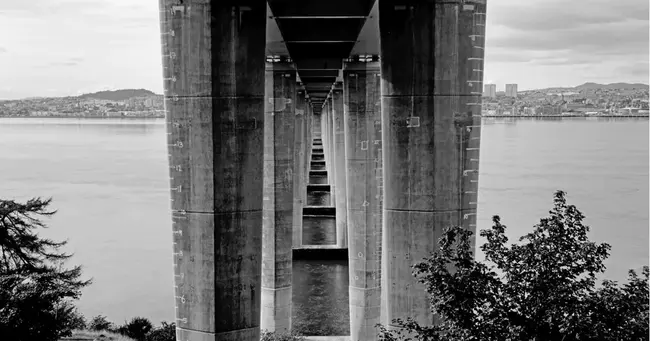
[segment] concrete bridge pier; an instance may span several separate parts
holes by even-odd
[[[381,292],[380,282],[381,272],[381,234],[382,230],[381,211],[381,155],[380,94],[380,67],[378,62],[370,63],[355,63],[346,63],[343,73],[344,78],[346,157],[348,206],[349,268],[350,341],[375,341],[377,332],[375,325],[380,322]]]
[[[329,111],[327,101],[322,109],[321,120],[321,130],[322,132],[321,137],[323,149],[324,158],[327,172],[327,180],[331,187],[332,183],[332,166],[330,145],[329,116]]]
[[[262,180],[263,156],[264,88],[263,82],[266,26],[266,0],[247,1],[245,7],[217,2],[192,2],[191,7],[172,0],[160,0],[160,11],[164,88],[171,189],[174,250],[175,319],[177,340],[204,341],[259,341],[262,240]]]
[[[336,175],[338,171],[335,163],[336,157],[335,143],[334,138],[335,140],[334,115],[334,105],[331,94],[326,101],[326,108],[327,121],[328,145],[330,165],[329,167],[328,176],[330,187],[331,202],[334,206],[336,205],[337,189],[337,179]]]
[[[303,141],[305,149],[305,153],[303,161],[303,172],[305,187],[308,181],[311,160],[313,141],[314,136],[313,135],[313,122],[314,118],[312,104],[307,98],[305,107],[306,111],[305,121],[305,125]],[[306,189],[302,191],[303,207],[307,202],[307,193]]]
[[[480,120],[480,108],[482,81],[485,14],[485,0],[440,2],[424,1],[405,3],[400,0],[379,0],[380,56],[382,75],[381,91],[384,174],[384,250],[385,266],[382,276],[382,286],[387,292],[386,322],[411,316],[421,323],[437,322],[430,312],[425,290],[411,274],[411,265],[421,260],[437,247],[437,241],[444,227],[456,225],[475,230],[476,201]]]
[[[300,247],[302,243],[303,213],[303,207],[305,202],[306,196],[305,166],[306,162],[305,153],[306,155],[307,136],[306,131],[308,113],[304,90],[299,90],[296,99],[294,126],[295,126],[294,151],[294,171],[293,200],[294,204],[293,211],[293,224],[292,231],[293,239],[292,243],[293,247]]]
[[[332,101],[332,114],[333,122],[332,126],[333,136],[333,149],[334,153],[333,164],[334,172],[333,177],[337,193],[334,204],[336,208],[336,214],[335,218],[336,228],[336,246],[340,248],[346,248],[348,245],[348,239],[347,226],[348,222],[347,211],[347,201],[348,197],[346,185],[347,170],[346,163],[346,156],[345,121],[343,106],[343,86],[342,82],[336,82],[331,94]]]
[[[266,99],[264,127],[264,176],[262,239],[261,328],[271,331],[282,331],[291,329],[292,267],[292,260],[294,192],[294,160],[296,105],[296,72],[294,67],[287,63],[266,63]]]

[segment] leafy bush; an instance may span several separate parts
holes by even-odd
[[[163,321],[160,327],[158,327],[149,332],[146,337],[146,341],[176,341],[176,327],[175,323],[168,323]]]
[[[93,331],[111,331],[115,328],[114,324],[107,319],[106,316],[100,315],[96,315],[98,316],[93,317],[88,325],[88,329],[89,329]]]
[[[545,340],[582,341],[586,340],[611,341],[625,340],[629,341],[648,340],[649,326],[649,268],[645,266],[642,279],[633,271],[629,272],[629,283],[621,288],[613,281],[604,281],[603,286],[596,289],[596,274],[605,271],[603,261],[608,257],[609,245],[592,243],[587,237],[588,227],[583,224],[584,215],[573,205],[567,205],[564,192],[557,191],[549,217],[541,219],[532,232],[518,239],[522,244],[507,245],[506,229],[498,216],[494,216],[492,229],[480,231],[487,241],[481,248],[486,256],[486,263],[474,261],[471,245],[471,232],[458,227],[447,228],[438,243],[439,249],[423,261],[413,266],[414,274],[426,288],[432,313],[442,322],[432,326],[422,326],[412,319],[392,321],[400,329],[391,332],[380,326],[379,340],[389,341],[406,339],[460,341]]]
[[[293,331],[289,332],[271,332],[263,330],[261,334],[261,341],[304,341],[305,337]]]
[[[148,333],[153,329],[153,325],[148,319],[141,317],[134,317],[132,320],[117,328],[116,332],[125,336],[129,337],[138,341],[144,341]]]
[[[84,315],[80,312],[75,307],[71,313],[70,320],[70,328],[74,330],[82,330],[87,328],[87,322]]]

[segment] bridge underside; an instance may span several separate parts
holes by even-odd
[[[160,9],[174,241],[177,340],[259,340],[260,330],[290,330],[292,306],[292,249],[308,249],[303,237],[303,216],[332,215],[336,238],[328,248],[347,251],[349,262],[350,340],[376,340],[376,323],[390,324],[393,319],[410,316],[422,323],[436,323],[429,311],[424,289],[411,275],[410,265],[433,252],[443,228],[454,224],[475,231],[480,135],[480,116],[486,7],[485,0],[340,0],[315,1],[295,0],[160,0]],[[328,199],[318,205],[308,201],[307,190],[321,193]]]

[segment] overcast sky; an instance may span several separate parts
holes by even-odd
[[[162,77],[158,14],[158,0],[0,0],[0,100],[35,96],[64,96],[117,88],[145,88],[162,94]],[[505,83],[518,83],[521,90],[556,86],[574,86],[590,81],[602,83],[623,82],[637,82],[648,83],[649,47],[649,5],[647,0],[488,0],[485,83],[497,83],[497,90],[503,90]]]

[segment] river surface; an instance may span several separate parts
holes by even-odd
[[[67,251],[75,252],[71,262],[84,265],[84,274],[95,281],[84,292],[78,306],[86,316],[104,315],[118,323],[135,316],[146,316],[156,324],[174,319],[171,217],[165,128],[164,120],[84,119],[29,118],[25,119],[0,119],[0,198],[23,200],[33,196],[54,197],[53,206],[59,212],[47,221],[50,227],[45,233],[49,237],[69,240]],[[492,215],[501,215],[511,241],[528,232],[552,208],[552,195],[557,188],[567,191],[569,203],[574,204],[587,216],[585,223],[591,226],[590,239],[599,242],[609,242],[612,247],[605,276],[611,279],[623,281],[629,268],[637,269],[648,263],[649,218],[648,213],[649,140],[648,119],[579,118],[545,119],[486,118],[483,123],[480,165],[478,228],[489,228]],[[299,330],[315,335],[341,335],[349,332],[347,321],[347,295],[348,275],[346,262],[303,262],[294,265],[294,324]]]

